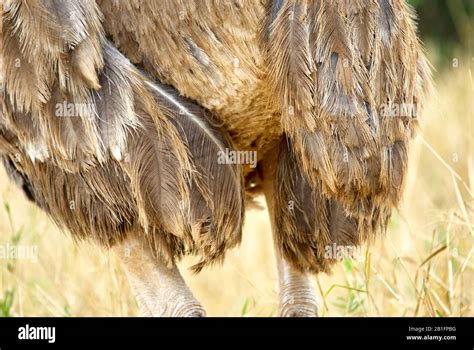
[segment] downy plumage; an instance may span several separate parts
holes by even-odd
[[[204,1],[32,0],[5,0],[2,12],[2,113],[0,117],[0,151],[17,180],[31,189],[32,197],[52,218],[78,238],[90,238],[110,247],[137,226],[159,255],[169,260],[187,253],[197,253],[202,259],[196,270],[211,262],[222,260],[226,250],[240,242],[244,208],[244,188],[260,189],[248,184],[256,178],[274,181],[275,235],[278,249],[295,269],[314,272],[328,271],[335,260],[322,257],[327,244],[360,244],[385,228],[392,208],[400,201],[407,164],[408,145],[417,128],[421,102],[430,82],[429,69],[417,37],[413,11],[403,0],[353,0]],[[236,164],[217,164],[217,153],[226,149],[257,151],[259,161],[278,153],[275,179],[261,178],[262,169]],[[388,115],[386,111],[401,105],[417,105],[408,115]],[[295,203],[294,209],[288,210],[288,202]]]

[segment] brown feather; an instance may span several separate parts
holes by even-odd
[[[174,119],[174,123],[189,150],[196,171],[193,175],[190,197],[189,220],[191,234],[198,251],[203,250],[205,259],[193,267],[196,272],[216,258],[222,259],[226,249],[240,242],[244,211],[243,197],[244,198],[241,168],[239,164],[221,163],[228,151],[235,151],[230,138],[218,125],[209,113],[178,96],[172,89],[161,86],[157,91],[157,100]]]
[[[430,83],[429,68],[417,38],[413,12],[402,0],[326,0],[234,1],[99,1],[8,0],[2,13],[2,95],[2,113],[0,117],[0,153],[9,157],[22,183],[29,182],[39,204],[61,225],[70,229],[76,238],[92,238],[108,247],[139,225],[157,254],[169,261],[189,252],[202,256],[196,269],[222,258],[226,249],[238,243],[243,216],[242,189],[259,177],[259,169],[228,164],[218,166],[214,160],[220,144],[229,149],[258,151],[258,161],[266,159],[284,133],[286,146],[282,148],[277,180],[278,244],[285,256],[300,270],[327,271],[333,262],[322,258],[326,244],[360,244],[385,227],[392,207],[400,200],[406,169],[409,142],[416,132],[421,103]],[[390,107],[416,103],[417,109],[405,115],[388,116],[383,113],[385,104]],[[65,118],[54,114],[61,103],[88,106]],[[191,119],[159,92],[161,88],[190,111]],[[294,212],[285,209],[289,200],[296,202]],[[75,201],[78,212],[71,212],[69,200]],[[22,70],[14,70],[19,58]],[[202,111],[210,110],[212,118]]]
[[[390,211],[386,206],[377,206],[372,199],[363,203],[367,208],[362,212],[347,212],[339,201],[335,198],[328,198],[323,194],[321,185],[315,186],[307,180],[297,159],[292,152],[291,140],[285,139],[280,143],[274,192],[275,196],[274,211],[276,245],[287,261],[300,271],[316,273],[330,271],[330,267],[339,261],[337,256],[329,256],[325,253],[334,246],[355,247],[371,239],[377,232],[385,230]]]
[[[281,103],[282,120],[284,126],[288,131],[297,128],[309,132],[314,130],[315,124],[312,114],[313,106],[313,87],[311,76],[313,70],[309,44],[309,29],[307,9],[307,1],[301,0],[286,0],[281,4],[277,1],[273,3],[272,13],[273,21],[269,27],[269,39],[268,62],[270,69],[269,75],[275,89],[275,95]]]

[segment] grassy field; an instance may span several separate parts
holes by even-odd
[[[386,236],[369,247],[364,247],[364,257],[359,261],[344,260],[331,275],[321,275],[314,279],[320,302],[320,315],[325,316],[474,316],[473,268],[474,194],[474,88],[470,58],[459,59],[457,67],[446,65],[435,73],[436,94],[428,101],[422,124],[423,132],[412,145],[409,174],[403,203],[400,209],[394,213]],[[37,249],[37,260],[0,259],[0,316],[125,316],[138,315],[138,310],[120,266],[114,256],[96,247],[83,243],[77,245],[70,237],[59,231],[46,215],[26,200],[19,190],[9,183],[2,169],[0,175],[0,247],[18,245]],[[247,215],[243,242],[240,248],[229,252],[225,265],[207,270],[195,277],[186,269],[193,264],[191,260],[182,261],[181,267],[190,286],[211,316],[271,316],[277,313],[276,271],[268,218],[265,211],[250,211]]]

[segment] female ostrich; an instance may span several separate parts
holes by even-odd
[[[174,263],[186,253],[202,257],[195,270],[223,260],[226,250],[240,242],[246,194],[264,193],[270,211],[279,273],[281,316],[315,316],[318,308],[308,275],[329,271],[337,258],[324,255],[327,245],[359,245],[385,229],[392,208],[399,201],[407,163],[408,143],[417,129],[419,105],[429,81],[429,71],[417,37],[412,9],[402,0],[272,0],[141,1],[97,0],[4,0],[2,9],[1,56],[2,113],[0,117],[0,154],[11,177],[19,183],[30,198],[77,239],[89,239],[116,250],[120,256],[141,310],[145,315],[202,316],[206,313],[187,287]],[[257,151],[258,167],[217,160],[229,150]],[[403,105],[417,105],[407,113],[385,113]]]

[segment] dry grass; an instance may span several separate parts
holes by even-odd
[[[428,103],[423,128],[423,136],[418,138],[411,150],[411,163],[403,207],[393,215],[386,238],[372,244],[361,261],[343,260],[331,276],[321,275],[314,281],[321,301],[320,313],[325,316],[474,316],[473,304],[474,158],[474,121],[472,72],[468,71],[469,62],[461,60],[458,68],[446,67],[436,79],[437,93]],[[138,315],[138,310],[123,274],[114,257],[88,244],[75,245],[70,238],[59,231],[42,212],[29,203],[15,187],[7,182],[5,174],[0,172],[0,246],[10,244],[38,246],[38,261],[0,259],[0,315],[27,316],[69,316]],[[240,249],[229,252],[228,258],[223,266],[210,269],[197,276],[184,272],[190,285],[211,316],[274,316],[277,309],[276,272],[267,212],[253,211],[247,215],[243,244]],[[187,260],[181,264],[184,271],[192,263]]]

